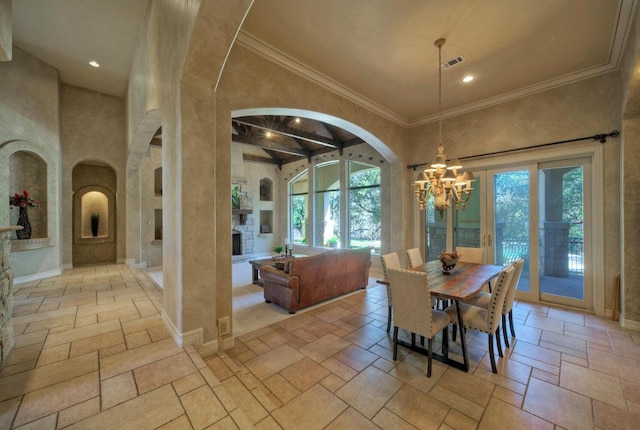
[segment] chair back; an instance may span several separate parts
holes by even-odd
[[[413,271],[402,269],[396,269],[390,268],[388,276],[394,305],[394,326],[404,329],[412,333],[423,335],[429,338],[434,336],[430,291],[428,286],[427,275],[425,272]]]
[[[464,262],[482,264],[484,263],[484,248],[474,248],[460,247],[456,247],[456,251],[460,256],[460,262]]]
[[[384,277],[388,279],[388,269],[393,268],[400,268],[402,267],[399,260],[397,253],[393,252],[387,254],[381,255],[381,261]]]
[[[514,271],[511,280],[510,285],[507,292],[504,305],[502,311],[503,315],[507,315],[512,309],[516,291],[523,269],[524,264],[525,262],[524,258],[519,258],[512,263],[514,267]]]
[[[421,266],[425,263],[424,262],[422,258],[421,253],[419,248],[414,248],[407,250],[408,266],[408,268],[412,268],[414,267]]]
[[[495,333],[496,330],[501,322],[502,308],[503,310],[504,303],[511,279],[515,270],[513,264],[511,264],[501,271],[493,288],[487,312],[487,325],[490,333]]]

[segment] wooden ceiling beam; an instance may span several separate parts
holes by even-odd
[[[232,142],[252,145],[265,150],[270,150],[289,154],[308,158],[312,155],[310,151],[306,151],[300,148],[295,148],[274,142],[245,135],[232,135]]]
[[[332,139],[312,133],[307,132],[295,129],[282,124],[270,124],[266,121],[253,118],[243,118],[241,119],[235,118],[231,121],[241,124],[247,125],[287,136],[295,139],[299,139],[311,142],[320,145],[330,147],[336,149],[340,146]]]

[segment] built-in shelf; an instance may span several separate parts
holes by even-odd
[[[273,233],[273,210],[259,210],[260,228],[260,233]]]
[[[232,209],[232,214],[240,216],[239,217],[240,225],[245,225],[246,223],[247,215],[253,213],[253,209]]]

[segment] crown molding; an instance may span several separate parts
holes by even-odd
[[[615,32],[611,41],[609,59],[606,63],[546,81],[479,101],[443,111],[441,115],[442,119],[450,118],[549,90],[607,73],[617,70],[622,57],[623,51],[633,18],[637,0],[620,0],[618,19]],[[365,108],[374,112],[396,124],[408,128],[417,127],[437,121],[440,116],[435,114],[412,120],[407,119],[389,110],[317,71],[241,29],[236,39],[238,44],[287,69]]]
[[[236,39],[236,43],[289,70],[341,96],[346,98],[363,107],[376,113],[401,126],[407,127],[409,123],[406,119],[398,115],[378,104],[315,70],[302,63],[296,59],[289,56],[245,31],[241,30]]]

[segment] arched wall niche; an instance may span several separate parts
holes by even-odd
[[[268,178],[261,178],[259,186],[259,193],[260,201],[273,201],[273,181]]]
[[[116,207],[117,176],[114,168],[103,162],[95,160],[86,160],[75,165],[72,172],[73,204],[73,265],[93,264],[115,262],[117,258],[116,249],[117,236]],[[97,217],[98,221],[96,234],[94,235],[92,229],[92,219]]]
[[[115,241],[115,194],[103,187],[99,186],[87,186],[74,193],[74,244],[84,244],[110,242]],[[92,216],[98,215],[98,224],[97,233],[94,237],[92,230]]]
[[[47,196],[47,164],[38,154],[28,151],[16,151],[9,156],[9,185],[10,195],[17,194],[23,194],[25,190],[28,191],[30,197],[38,202],[38,207],[28,207],[28,213],[32,231],[31,239],[35,239],[48,237]],[[13,206],[10,211],[10,225],[17,225],[19,210]]]

